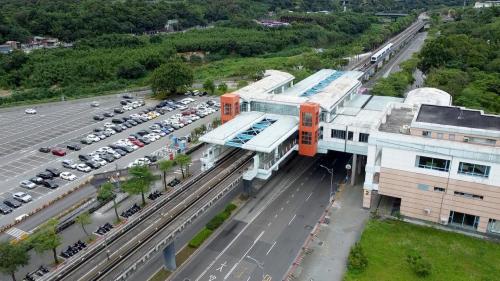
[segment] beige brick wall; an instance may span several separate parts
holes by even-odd
[[[441,217],[448,219],[450,210],[463,213],[479,216],[480,220],[478,231],[485,231],[487,223],[490,218],[500,220],[500,187],[486,185],[421,174],[386,168],[381,168],[379,184],[379,194],[401,198],[401,215],[439,223]],[[456,191],[483,196],[483,200],[454,195],[455,190]],[[424,184],[430,186],[428,191],[420,190],[417,186],[419,184]],[[446,192],[438,192],[434,191],[434,187],[446,188]],[[431,211],[426,213],[426,209]]]

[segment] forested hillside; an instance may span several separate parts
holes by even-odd
[[[500,113],[500,9],[492,8],[490,9],[468,9],[464,11],[460,10],[456,12],[453,22],[448,22],[440,25],[440,34],[425,44],[421,52],[419,66],[427,75],[426,85],[442,89],[453,95],[454,104],[464,106],[481,109],[491,113]]]

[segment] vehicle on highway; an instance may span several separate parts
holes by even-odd
[[[0,213],[5,215],[11,213],[12,211],[13,210],[6,205],[2,203],[0,203]]]
[[[48,147],[40,147],[39,150],[39,152],[47,153],[51,152],[51,149]]]
[[[36,110],[32,108],[29,108],[25,110],[25,113],[28,114],[35,114],[38,112]]]
[[[103,115],[105,117],[114,117],[114,114],[111,112],[104,112]]]
[[[105,119],[103,116],[99,115],[94,115],[93,118],[93,120],[97,121],[101,121]]]
[[[32,201],[32,197],[28,194],[23,192],[17,192],[13,194],[13,198],[23,203],[27,203],[31,201]]]
[[[61,171],[59,169],[50,167],[45,169],[47,170],[46,171],[51,173],[54,177],[58,177],[61,173]]]
[[[81,150],[81,146],[75,143],[71,143],[73,144],[68,144],[67,147],[69,150],[77,151]]]
[[[36,176],[45,180],[50,179],[52,179],[54,177],[52,173],[47,171],[43,171],[43,172],[38,173]]]
[[[83,164],[78,164],[76,168],[78,171],[85,172],[90,172],[92,170],[88,165],[81,163]]]
[[[44,180],[42,184],[45,188],[46,187],[50,189],[55,189],[59,187],[59,185],[53,181],[51,180],[45,180],[45,182]]]
[[[77,176],[69,172],[64,172],[60,174],[60,178],[61,178],[65,180],[71,181],[76,180]]]
[[[18,201],[12,198],[8,198],[4,200],[3,203],[9,207],[13,208],[17,208],[21,206],[22,204]]]
[[[100,106],[99,102],[95,101],[94,101],[90,103],[90,106],[93,107],[99,107]]]
[[[62,148],[56,148],[52,149],[52,154],[58,156],[64,156],[66,155],[66,151]]]
[[[34,189],[36,186],[36,184],[31,181],[27,180],[24,180],[20,182],[20,186],[24,188],[30,189]]]
[[[40,177],[33,177],[28,180],[37,185],[41,185],[44,179]]]
[[[77,165],[77,164],[73,162],[73,161],[69,159],[66,159],[62,161],[62,166],[66,168],[72,169],[76,169]]]

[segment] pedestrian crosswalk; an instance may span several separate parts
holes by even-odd
[[[28,235],[29,233],[23,230],[19,229],[15,227],[12,227],[6,231],[6,233],[18,239],[22,238]]]

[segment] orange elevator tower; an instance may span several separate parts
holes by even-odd
[[[240,98],[237,94],[227,93],[220,97],[221,111],[221,121],[223,124],[228,121],[232,119],[237,115],[240,113],[240,106],[239,102]]]
[[[299,154],[305,156],[314,156],[317,151],[317,147],[319,131],[319,120],[320,108],[319,104],[310,102],[305,103],[300,105],[299,130]]]

